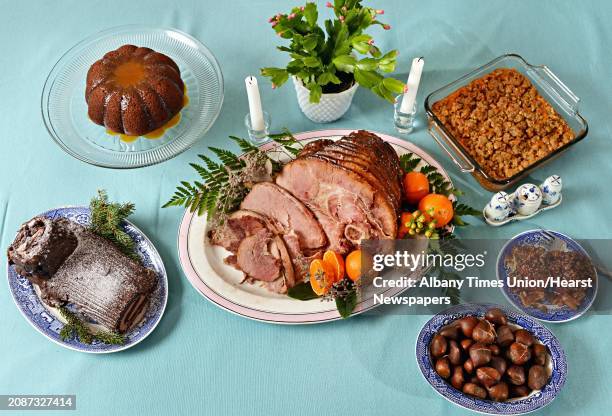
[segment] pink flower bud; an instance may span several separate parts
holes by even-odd
[[[305,9],[304,5],[303,7],[302,5],[300,8],[300,11],[304,11]]]
[[[369,41],[367,42],[369,45],[373,45],[374,44],[374,40],[373,39],[369,39],[371,40],[367,40]]]
[[[343,15],[341,15],[337,18],[342,22],[344,22],[345,18]]]
[[[296,14],[294,13],[292,13],[288,15],[288,19],[290,20],[296,17]]]
[[[271,16],[268,20],[269,23],[272,23],[276,18],[274,15],[272,18]]]
[[[382,9],[377,9],[379,10],[375,10],[375,13],[380,15],[384,15],[385,11]]]
[[[271,87],[273,88],[271,89],[276,89],[277,88],[276,84],[272,83]]]
[[[333,8],[334,7],[332,3],[328,1],[326,4],[326,7],[331,8]]]
[[[408,92],[408,87],[406,84],[403,89],[403,92],[406,93]]]
[[[388,24],[384,24],[386,25],[383,25],[383,29],[386,30],[390,30],[391,28],[392,27]]]
[[[278,21],[273,21],[271,25],[273,27],[275,27],[278,23]]]

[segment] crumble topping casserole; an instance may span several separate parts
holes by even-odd
[[[473,81],[433,105],[432,110],[446,128],[481,166],[486,173],[494,179],[501,180],[509,178],[573,140],[574,133],[567,123],[539,93],[529,80],[517,70],[501,68]]]

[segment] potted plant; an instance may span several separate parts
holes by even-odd
[[[274,30],[280,37],[291,40],[289,46],[278,46],[279,50],[289,53],[291,59],[285,68],[269,67],[260,69],[263,76],[270,77],[273,88],[283,85],[291,75],[295,87],[300,108],[309,119],[316,122],[330,122],[342,117],[349,107],[358,86],[369,89],[378,96],[393,103],[396,95],[404,91],[404,83],[381,74],[394,72],[398,50],[393,50],[384,54],[374,44],[373,38],[364,32],[369,26],[378,25],[389,31],[390,26],[379,21],[378,17],[385,11],[362,6],[361,0],[335,0],[333,4],[328,2],[327,7],[333,9],[335,18],[326,20],[323,28],[318,25],[318,9],[315,3],[309,2],[303,6],[293,8],[289,14],[277,14],[269,19]]]

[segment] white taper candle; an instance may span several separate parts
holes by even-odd
[[[265,125],[261,101],[257,79],[253,76],[248,76],[245,80],[249,106],[249,110],[251,125],[251,129],[257,131],[262,131],[265,129]]]
[[[406,93],[404,93],[400,107],[400,112],[403,113],[408,114],[412,113],[414,106],[417,94],[422,73],[424,65],[424,61],[423,57],[413,59],[409,75],[407,82],[407,89]]]

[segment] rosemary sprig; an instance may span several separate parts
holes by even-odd
[[[92,198],[90,203],[91,217],[91,223],[89,227],[93,232],[113,242],[123,253],[137,261],[138,257],[134,249],[135,245],[133,240],[123,229],[121,225],[124,220],[135,211],[134,203],[109,203],[106,191],[102,190],[98,190],[96,197]]]
[[[60,338],[64,341],[75,338],[76,337],[81,343],[90,344],[95,340],[103,343],[115,345],[124,345],[127,339],[124,335],[114,332],[101,331],[96,333],[92,333],[82,320],[77,317],[74,313],[68,310],[65,306],[59,307],[59,311],[62,316],[67,322],[60,331]]]

